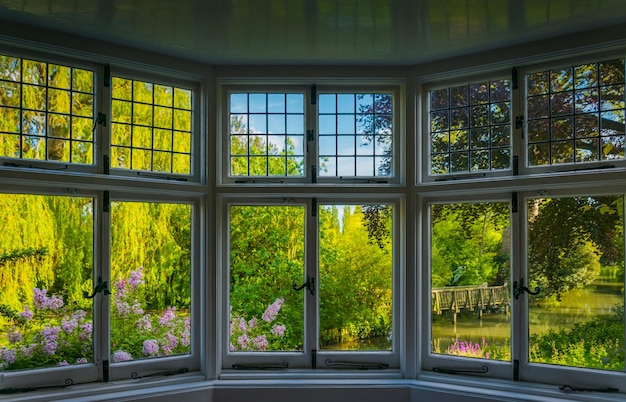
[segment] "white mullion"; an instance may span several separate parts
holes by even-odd
[[[107,289],[112,292],[111,273],[111,230],[110,207],[110,199],[103,194],[98,200],[98,207],[95,215],[96,219],[95,242],[99,247],[94,253],[96,257],[93,284],[97,283],[97,278],[101,277],[103,282],[108,284]],[[94,313],[93,333],[94,339],[94,358],[103,381],[105,381],[108,375],[105,371],[110,370],[106,366],[110,366],[110,358],[111,354],[110,347],[110,301],[113,294],[107,295],[100,293],[95,296],[93,305]]]
[[[319,211],[318,202],[311,200],[307,203],[308,208],[305,229],[305,279],[312,276],[315,286],[314,296],[307,289],[303,289],[304,295],[304,305],[305,309],[304,316],[305,333],[304,346],[304,352],[306,360],[306,368],[312,368],[312,357],[313,349],[319,355],[319,289],[320,285],[319,268]]]

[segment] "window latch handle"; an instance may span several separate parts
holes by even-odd
[[[112,293],[108,290],[108,286],[107,282],[103,282],[101,277],[98,277],[97,285],[94,289],[92,294],[90,296],[87,291],[83,291],[83,297],[89,299],[93,299],[96,295],[96,294],[101,292],[105,295],[109,295]]]
[[[292,283],[292,288],[297,291],[301,290],[305,288],[309,290],[309,291],[313,296],[315,293],[315,279],[312,277],[307,276],[306,282],[300,286],[299,286],[295,283],[296,282]]]
[[[535,287],[534,290],[530,290],[527,286],[524,286],[524,278],[520,278],[519,285],[517,281],[514,281],[513,286],[513,294],[515,299],[519,299],[519,297],[523,292],[527,293],[531,295],[538,295],[540,292],[540,287]]]

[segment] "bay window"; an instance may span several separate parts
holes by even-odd
[[[399,89],[391,85],[346,85],[341,87],[319,83],[311,87],[232,84],[224,80],[222,101],[223,157],[221,197],[222,236],[221,281],[224,295],[220,311],[228,313],[221,317],[223,368],[227,376],[238,370],[291,369],[371,369],[398,368],[400,352],[399,261],[401,196],[381,189],[387,183],[399,183],[399,138],[397,129]],[[342,190],[330,192],[322,187],[340,184]],[[365,194],[354,194],[355,185],[366,188]],[[255,192],[245,196],[237,195],[241,190]]]
[[[446,82],[423,83],[425,96],[423,155],[429,164],[423,175],[424,191],[417,193],[423,217],[422,277],[425,284],[423,296],[423,370],[553,384],[565,387],[618,390],[625,377],[624,342],[624,191],[613,182],[624,158],[624,58],[609,56],[596,59],[575,60],[511,69],[511,79],[501,79],[496,72],[490,77],[468,77],[465,85],[457,76],[451,85]],[[484,148],[491,156],[490,163],[479,164],[478,130],[484,133]],[[500,99],[493,87],[506,87],[507,100]],[[477,88],[485,88],[483,99]]]
[[[12,184],[3,185],[0,195],[2,231],[0,238],[0,358],[3,392],[11,394],[41,388],[59,388],[81,383],[140,378],[166,372],[179,373],[199,370],[200,327],[200,245],[203,208],[202,193],[185,182],[200,182],[200,134],[198,107],[199,85],[191,80],[130,70],[122,66],[101,65],[43,54],[21,52],[9,48],[0,51],[0,157],[4,176]]]

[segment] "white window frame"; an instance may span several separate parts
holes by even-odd
[[[102,173],[102,143],[98,140],[103,134],[103,125],[98,122],[98,114],[103,111],[103,101],[102,86],[104,74],[104,65],[81,58],[72,58],[71,56],[37,52],[30,49],[18,48],[10,46],[1,46],[0,54],[7,56],[44,62],[48,64],[57,64],[74,68],[89,70],[94,73],[94,92],[93,119],[94,125],[92,130],[93,142],[93,164],[81,164],[69,162],[16,158],[0,156],[0,170],[19,171],[39,170],[52,171],[60,171],[64,173]]]
[[[516,95],[517,91],[513,84],[512,75],[512,68],[500,68],[482,73],[470,73],[466,75],[438,76],[439,75],[424,77],[418,81],[421,93],[421,125],[422,134],[419,142],[418,155],[422,156],[420,166],[422,175],[417,177],[424,183],[440,182],[454,180],[477,179],[488,177],[502,177],[514,175],[514,158],[517,154],[515,140],[515,118],[517,114]],[[510,92],[511,113],[510,123],[510,148],[511,155],[509,168],[498,170],[471,171],[441,174],[431,174],[431,143],[430,92],[434,90],[485,82],[495,81],[496,80],[507,80],[511,81]]]
[[[404,237],[404,230],[401,226],[400,216],[404,202],[401,197],[377,194],[354,196],[315,196],[316,201],[309,195],[304,194],[298,196],[277,198],[269,196],[241,197],[227,196],[221,197],[218,203],[221,217],[218,227],[220,242],[218,262],[223,268],[218,271],[218,281],[221,285],[222,296],[218,305],[218,320],[220,331],[218,344],[222,358],[222,378],[239,377],[243,371],[234,369],[236,365],[251,366],[242,373],[249,375],[250,372],[263,371],[262,366],[280,367],[286,362],[288,366],[278,372],[292,373],[296,370],[308,370],[310,374],[324,372],[353,372],[359,368],[327,366],[325,363],[328,358],[335,362],[345,362],[367,366],[372,363],[386,365],[385,369],[369,369],[367,375],[378,377],[397,376],[404,344],[403,327],[401,320],[404,310],[403,305],[404,291],[400,283],[403,276],[401,247]],[[316,287],[319,283],[318,262],[318,220],[317,213],[313,216],[312,211],[320,205],[326,204],[361,205],[378,203],[391,205],[393,209],[393,275],[392,351],[342,351],[320,350],[318,345],[319,333],[318,317],[319,301],[319,291],[312,297],[307,291],[304,298],[304,331],[303,350],[294,352],[286,351],[258,352],[229,352],[229,285],[230,281],[229,264],[229,217],[230,207],[234,205],[302,205],[305,209],[305,257],[304,276],[313,276],[316,280]],[[316,352],[315,367],[312,363],[312,350]],[[261,366],[256,371],[254,366]]]
[[[420,349],[423,369],[444,372],[448,370],[466,370],[478,373],[486,367],[488,371],[479,375],[496,378],[512,379],[514,354],[513,349],[515,345],[512,340],[515,333],[515,324],[511,318],[510,341],[511,361],[506,361],[461,357],[448,355],[444,353],[436,354],[432,352],[432,336],[431,325],[433,315],[431,297],[431,252],[432,246],[430,210],[430,205],[453,204],[466,203],[470,204],[488,202],[495,202],[512,204],[512,196],[510,192],[495,191],[490,193],[466,192],[459,195],[438,196],[432,195],[418,197],[423,213],[422,226],[421,230],[422,234],[421,260],[423,288],[421,306],[422,328],[422,342]],[[517,266],[516,234],[514,229],[516,213],[510,212],[511,241],[511,261],[509,285],[516,276]],[[513,297],[510,293],[511,310],[513,308]]]
[[[415,149],[422,160],[416,167],[416,195],[418,202],[417,238],[422,240],[420,249],[422,254],[417,263],[418,274],[422,281],[421,307],[416,313],[421,323],[420,378],[446,378],[457,381],[447,374],[431,374],[434,368],[445,370],[467,370],[480,371],[484,365],[489,372],[477,375],[482,379],[489,378],[557,385],[567,384],[591,388],[621,388],[626,377],[624,372],[571,367],[529,362],[528,302],[524,294],[515,300],[512,289],[513,283],[528,278],[526,229],[527,225],[526,201],[537,196],[575,196],[625,194],[623,178],[626,159],[591,162],[582,162],[529,167],[527,159],[527,133],[526,75],[533,72],[571,67],[587,63],[601,62],[625,57],[623,53],[583,53],[573,56],[569,54],[550,58],[522,60],[518,72],[518,87],[512,91],[511,102],[512,117],[511,126],[512,156],[518,159],[503,175],[490,172],[484,174],[430,175],[430,137],[429,94],[430,89],[448,88],[460,83],[478,81],[483,77],[497,79],[499,67],[486,66],[478,76],[475,69],[470,71],[453,71],[449,73],[424,77],[416,81],[416,89],[419,97],[417,114],[422,132]],[[505,362],[432,354],[431,349],[431,326],[430,233],[429,206],[433,203],[457,203],[471,201],[499,200],[517,203],[518,213],[511,213],[511,362]],[[521,128],[515,126],[517,116],[525,117]]]
[[[596,169],[613,170],[626,167],[626,155],[620,159],[610,160],[602,160],[591,162],[579,162],[533,166],[529,166],[527,149],[528,143],[528,123],[529,123],[526,97],[528,84],[526,79],[527,75],[536,72],[566,68],[588,63],[595,63],[617,59],[621,58],[626,60],[626,51],[616,52],[584,55],[576,58],[567,58],[520,67],[518,71],[519,88],[520,86],[517,102],[519,111],[516,116],[522,115],[523,119],[523,127],[522,138],[516,137],[518,153],[514,154],[519,156],[519,172],[523,175],[546,174],[562,173],[567,174],[571,172],[582,171],[587,171]]]
[[[111,201],[126,201],[176,203],[184,203],[191,206],[191,312],[191,341],[189,354],[164,356],[113,363],[109,343],[110,329],[109,316],[112,295],[96,294],[93,305],[93,333],[94,357],[91,363],[66,366],[4,371],[2,375],[2,388],[29,388],[105,382],[104,389],[112,385],[106,381],[124,382],[132,387],[145,375],[169,372],[174,374],[190,372],[189,377],[202,371],[207,359],[207,304],[210,296],[203,292],[210,274],[201,268],[208,262],[206,247],[209,217],[207,210],[206,188],[201,184],[206,180],[207,170],[205,160],[207,140],[205,122],[206,88],[199,75],[116,60],[110,71],[113,75],[192,90],[192,126],[191,175],[163,175],[158,172],[123,171],[105,166],[104,156],[109,154],[110,132],[111,88],[103,85],[108,71],[107,57],[28,45],[16,47],[1,46],[0,54],[92,70],[94,74],[94,121],[100,112],[106,115],[105,121],[94,124],[93,145],[93,165],[82,165],[53,161],[39,161],[5,157],[0,157],[0,161],[16,165],[1,166],[0,192],[7,193],[89,197],[93,199],[93,281],[100,276],[112,292],[110,265],[110,218],[105,206]]]
[[[172,180],[182,182],[201,182],[204,178],[204,168],[201,163],[205,141],[203,134],[203,112],[202,87],[200,83],[192,81],[187,76],[168,76],[158,72],[140,72],[122,65],[115,65],[110,67],[109,86],[104,88],[103,93],[107,100],[106,105],[107,125],[109,126],[103,139],[104,145],[103,153],[109,157],[109,165],[103,168],[109,170],[109,174],[122,176],[161,180]],[[139,170],[114,167],[111,161],[112,87],[112,77],[121,78],[184,89],[191,91],[192,95],[191,110],[192,114],[190,162],[190,174],[181,174],[147,170]]]
[[[354,186],[375,186],[396,185],[404,183],[404,172],[401,168],[405,160],[403,151],[405,142],[404,110],[405,106],[404,93],[401,82],[396,80],[387,80],[383,81],[374,79],[371,82],[360,80],[351,84],[349,79],[339,80],[310,79],[305,81],[299,79],[292,82],[273,80],[256,81],[245,82],[223,78],[219,80],[218,90],[219,98],[218,147],[220,154],[217,177],[219,184],[240,186],[249,185],[262,185],[316,184],[320,185],[335,184]],[[304,120],[305,124],[304,143],[304,176],[235,176],[230,174],[230,135],[229,131],[230,93],[304,93]],[[385,92],[392,94],[392,174],[388,176],[352,176],[348,177],[332,176],[320,176],[318,162],[318,140],[319,136],[317,107],[320,94],[330,94],[334,93],[357,94],[380,93]]]

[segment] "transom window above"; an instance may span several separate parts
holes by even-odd
[[[304,177],[305,135],[304,93],[276,93],[262,92],[256,93],[239,92],[229,94],[229,122],[230,176],[247,176],[264,177],[268,176],[291,177]]]
[[[115,168],[189,175],[192,173],[192,148],[193,138],[192,91],[188,89],[113,76],[112,81],[111,168]]]
[[[624,83],[624,58],[596,63],[581,64],[572,67],[534,72],[527,75],[526,105],[528,117],[527,138],[528,165],[533,166],[588,162],[620,159],[624,158],[625,112]]]
[[[5,55],[0,55],[0,157],[4,157],[88,165],[93,164],[94,144],[93,136],[94,118],[94,72],[76,67]]]
[[[503,170],[511,168],[511,97],[510,80],[501,79],[432,90],[429,93],[429,133],[430,165],[428,170],[431,175],[440,175],[456,173]]]
[[[393,97],[391,93],[325,93],[319,95],[318,102],[318,172],[320,177],[362,177],[389,176],[393,175]]]

